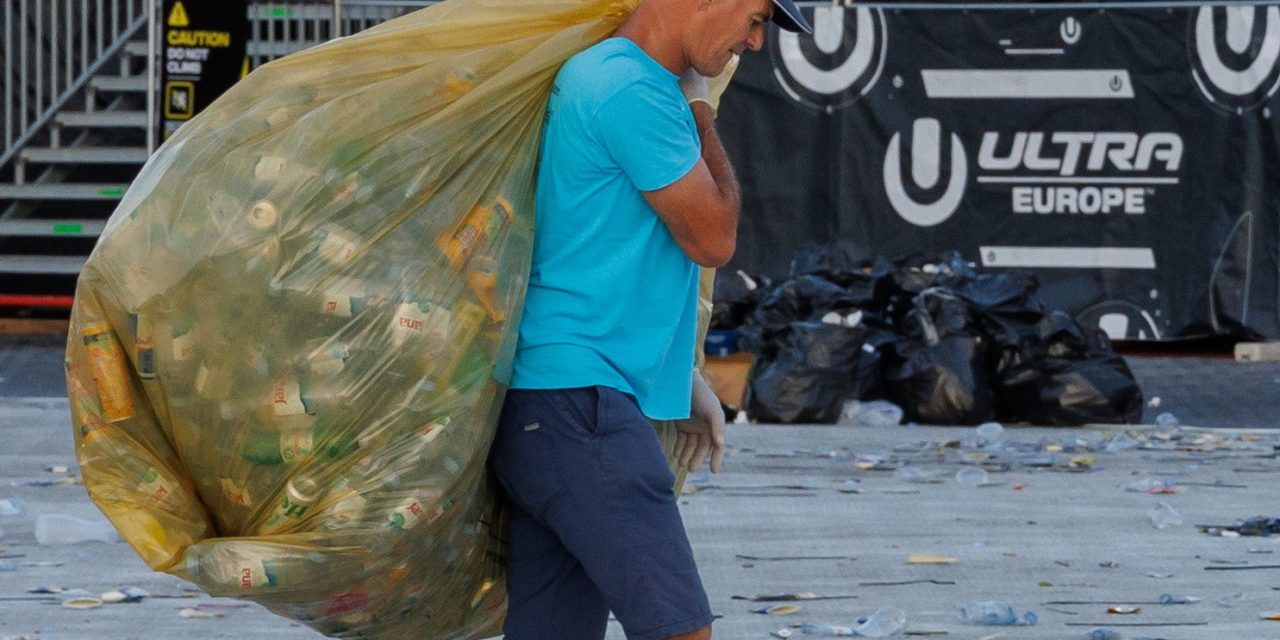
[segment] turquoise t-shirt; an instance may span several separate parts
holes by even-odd
[[[571,58],[559,71],[549,103],[538,176],[532,269],[513,369],[512,389],[549,389],[604,385],[635,396],[643,413],[653,419],[677,419],[689,417],[698,288],[698,268],[682,250],[641,192],[662,189],[688,174],[702,155],[694,117],[680,90],[677,78],[628,39],[611,38]]]

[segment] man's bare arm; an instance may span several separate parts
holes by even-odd
[[[644,193],[645,198],[663,220],[679,245],[696,264],[708,267],[720,267],[727,263],[736,249],[736,234],[741,202],[741,191],[735,174],[714,126],[714,116],[710,106],[704,102],[690,103],[701,141],[702,158],[688,174],[668,187]]]

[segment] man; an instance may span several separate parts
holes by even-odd
[[[680,420],[677,459],[692,470],[710,453],[712,471],[718,471],[724,447],[724,419],[719,402],[693,366],[699,266],[720,267],[733,255],[741,193],[713,125],[713,104],[706,78],[718,76],[747,49],[760,50],[769,19],[792,31],[812,31],[791,0],[645,0],[613,37],[570,59],[558,74],[549,105],[538,178],[533,263],[511,384],[490,459],[510,508],[507,640],[597,640],[603,638],[611,609],[631,640],[710,639],[711,614],[672,490],[674,482],[650,420]]]

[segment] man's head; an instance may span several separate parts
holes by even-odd
[[[811,32],[811,28],[800,13],[792,0],[693,0],[696,8],[686,26],[685,53],[688,64],[704,76],[712,77],[720,74],[734,55],[740,55],[748,49],[758,51],[763,47],[765,36],[765,24],[773,19],[782,28],[794,31]]]

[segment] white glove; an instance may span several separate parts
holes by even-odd
[[[732,78],[738,67],[740,60],[740,55],[734,55],[721,73],[713,78],[707,79],[709,98],[709,104],[711,105],[713,112],[718,113],[718,107],[720,103],[721,97],[731,82]]]
[[[691,104],[697,102],[703,102],[711,105],[709,90],[707,79],[693,68],[689,67],[679,79],[680,88],[687,101]]]
[[[679,468],[683,468],[691,472],[696,471],[710,454],[710,468],[713,473],[719,473],[726,446],[725,434],[726,430],[724,411],[718,398],[699,372],[695,370],[693,374],[693,381],[691,415],[689,419],[676,422],[677,435],[674,456]]]
[[[691,104],[695,102],[704,102],[711,107],[713,114],[717,114],[721,97],[729,85],[740,61],[740,56],[734,55],[719,75],[709,79],[699,73],[691,67],[680,77],[680,87],[687,101]]]

